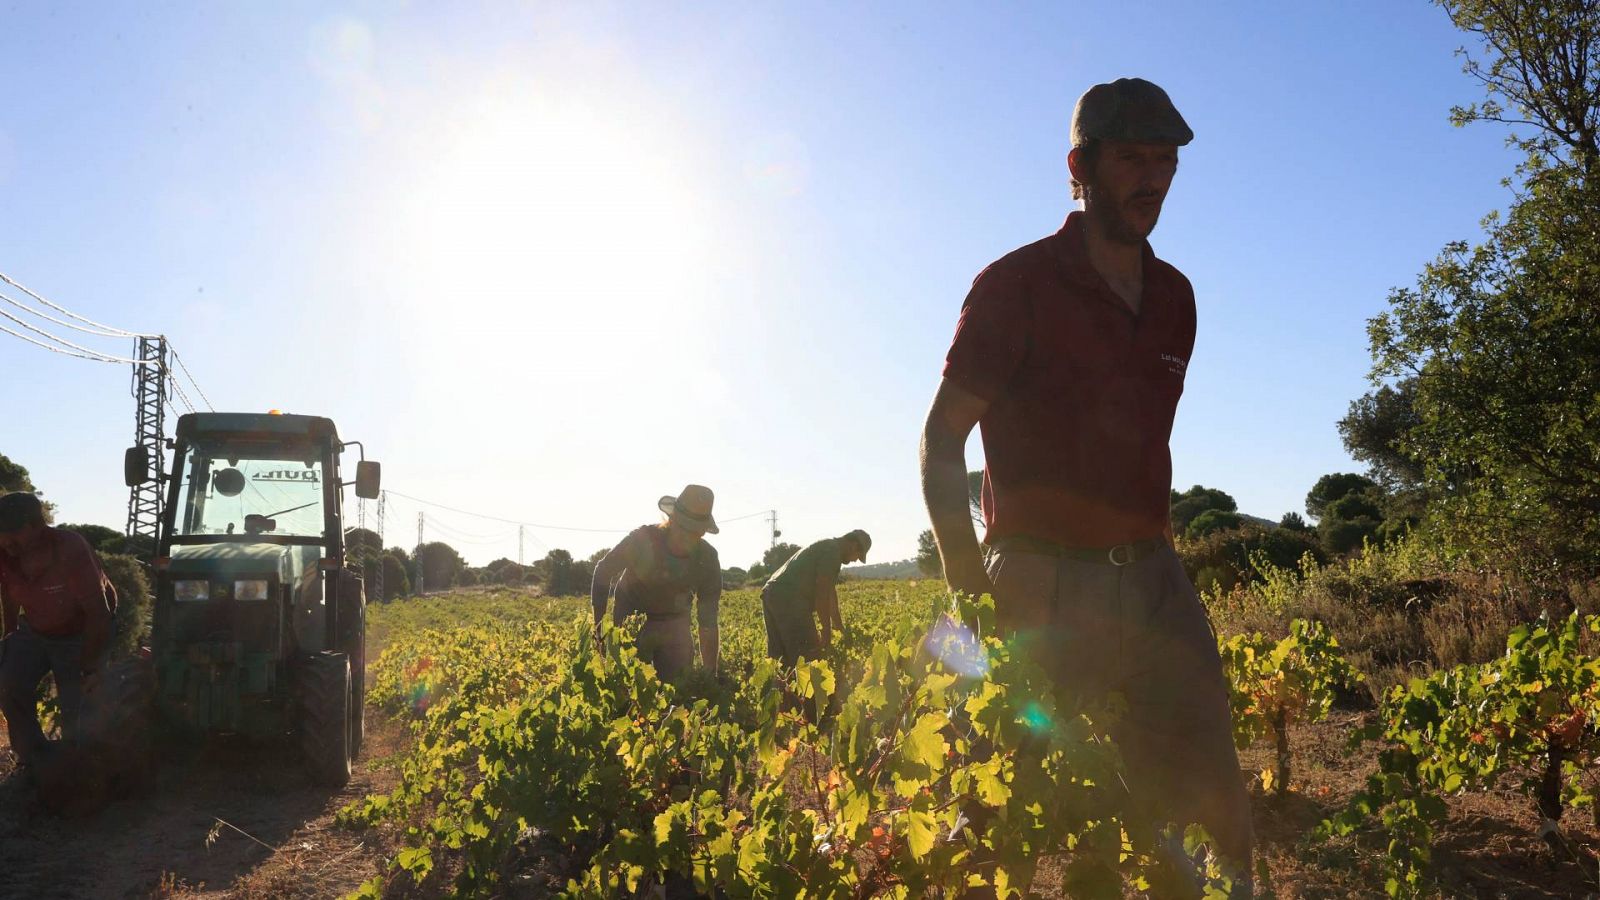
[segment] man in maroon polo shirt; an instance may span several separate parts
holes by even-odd
[[[3,609],[4,638],[0,642],[0,711],[5,715],[11,747],[22,767],[35,764],[48,745],[37,718],[36,699],[39,684],[46,673],[54,673],[60,705],[63,738],[77,741],[85,687],[102,666],[112,633],[116,594],[88,543],[78,534],[46,525],[40,500],[30,492],[0,495],[0,605]]]
[[[1147,242],[1177,168],[1178,149],[1194,136],[1163,90],[1143,79],[1121,79],[1086,91],[1074,110],[1069,164],[1074,198],[1084,201],[1057,233],[1007,254],[979,274],[966,298],[922,440],[923,489],[948,582],[954,590],[993,594],[999,627],[1037,657],[1063,687],[1090,696],[1122,695],[1128,706],[1115,730],[1136,808],[1158,821],[1204,824],[1237,877],[1241,894],[1248,891],[1252,834],[1249,803],[1231,737],[1227,696],[1213,631],[1171,545],[1169,437],[1196,331],[1192,286],[1176,268],[1156,258]],[[980,428],[986,461],[982,503],[991,558],[985,568],[967,510],[964,446],[974,424]]]

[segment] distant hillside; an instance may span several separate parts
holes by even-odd
[[[893,580],[919,578],[924,577],[914,559],[844,567],[841,572],[849,578],[860,579]]]

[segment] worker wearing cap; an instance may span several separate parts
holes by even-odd
[[[596,564],[591,589],[595,627],[601,626],[613,583],[617,584],[613,620],[619,624],[635,611],[647,617],[636,645],[641,658],[654,665],[660,678],[670,681],[694,665],[690,615],[692,606],[698,619],[702,665],[713,673],[718,667],[719,643],[718,617],[722,575],[717,551],[703,539],[705,534],[719,533],[712,512],[714,494],[708,487],[690,484],[677,496],[662,496],[657,507],[667,516],[663,523],[634,529]]]
[[[46,525],[42,504],[34,494],[19,492],[0,495],[0,606],[3,610],[3,639],[0,643],[0,711],[5,715],[10,743],[20,766],[32,767],[49,745],[37,717],[37,693],[44,674],[53,673],[59,702],[62,735],[67,741],[80,739],[80,718],[86,686],[103,665],[113,631],[117,595],[86,540],[77,533]]]
[[[1228,699],[1213,632],[1170,542],[1170,433],[1195,337],[1195,301],[1190,283],[1177,269],[1156,257],[1148,242],[1178,167],[1178,150],[1194,136],[1162,88],[1142,79],[1126,78],[1089,88],[1073,111],[1069,165],[1073,197],[1084,202],[1056,233],[1009,253],[980,272],[965,299],[922,437],[923,491],[949,586],[973,594],[993,593],[998,626],[1039,660],[1063,687],[1091,697],[1121,694],[1128,706],[1116,730],[1136,808],[1165,821],[1203,824],[1247,890],[1252,839],[1249,805],[1230,732]],[[980,429],[985,458],[982,504],[991,559],[985,567],[967,509],[965,443],[975,424]]]
[[[843,628],[836,591],[841,565],[865,560],[872,538],[859,528],[841,537],[820,540],[795,553],[767,581],[762,592],[763,613],[767,637],[768,655],[791,668],[802,658],[813,660],[820,658],[822,648],[831,644],[833,627]],[[821,625],[820,640],[817,625],[819,619]]]

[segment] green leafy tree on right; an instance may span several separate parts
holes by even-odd
[[[1427,515],[1453,543],[1496,565],[1559,583],[1600,553],[1600,368],[1600,179],[1600,10],[1592,0],[1508,4],[1491,0],[1437,0],[1457,27],[1482,39],[1480,56],[1464,50],[1464,71],[1486,87],[1487,100],[1451,110],[1453,123],[1496,122],[1525,128],[1509,138],[1526,155],[1507,184],[1515,193],[1506,213],[1485,218],[1483,243],[1452,242],[1424,270],[1415,287],[1393,290],[1386,310],[1368,323],[1376,391],[1357,401],[1340,428],[1353,452],[1359,447],[1382,479],[1419,479],[1428,494]]]

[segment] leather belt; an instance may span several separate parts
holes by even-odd
[[[1025,552],[1117,566],[1126,566],[1149,556],[1168,545],[1164,538],[1151,538],[1105,548],[1066,547],[1053,542],[1027,536],[1019,535],[1000,538],[993,546],[1001,552]]]

